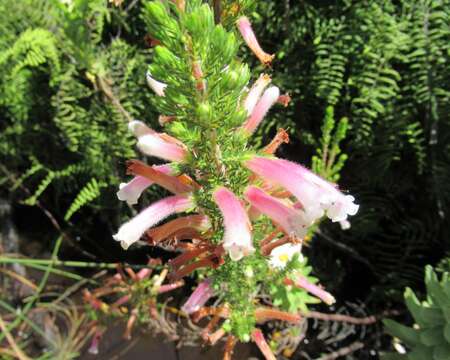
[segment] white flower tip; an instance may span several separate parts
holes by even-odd
[[[91,347],[88,349],[88,353],[94,355],[98,355],[99,351],[97,347]]]
[[[347,220],[342,220],[344,221],[340,221],[339,223],[342,230],[347,230],[351,228],[351,225],[349,221]]]
[[[237,244],[234,243],[229,245],[227,244],[224,245],[225,250],[227,251],[232,261],[238,261],[240,260],[245,256],[249,255],[255,252],[255,250],[252,246],[250,247],[244,246]]]
[[[336,304],[336,299],[330,294],[329,294],[323,299],[326,304],[330,306],[334,304],[335,302]]]
[[[154,79],[149,71],[147,71],[146,76],[147,83],[150,88],[159,96],[164,96],[165,94],[165,89],[167,86],[167,84],[161,82]]]
[[[112,236],[114,240],[119,241],[121,246],[124,250],[128,250],[129,246],[138,240],[140,239],[136,239],[136,240],[129,238],[125,238],[124,234],[123,225],[122,227],[117,233]]]
[[[165,143],[160,139],[156,137],[151,134],[145,134],[147,135],[140,136],[138,140],[137,145],[138,149],[145,154],[149,155],[153,153],[155,151],[155,147],[157,149],[161,147],[162,146],[160,145]]]
[[[119,190],[116,194],[118,199],[121,201],[126,201],[129,206],[134,205],[138,203],[138,197],[132,197],[128,194],[121,190]],[[122,182],[121,186],[123,184]]]
[[[138,120],[133,120],[128,123],[128,128],[131,133],[138,138],[145,135],[154,133],[154,131],[150,128],[143,122]]]
[[[129,205],[133,205],[137,203],[138,201],[138,197],[140,196],[131,196],[133,195],[126,191],[125,192],[126,186],[129,184],[125,183],[120,183],[119,186],[119,191],[116,192],[117,198],[121,201],[126,201]]]
[[[270,86],[264,93],[264,95],[271,99],[274,103],[275,102],[277,101],[279,96],[280,96],[280,91],[278,87],[276,86]]]

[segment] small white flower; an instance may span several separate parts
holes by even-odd
[[[165,89],[167,86],[167,84],[161,82],[156,80],[151,76],[150,72],[147,72],[146,77],[147,83],[150,88],[159,96],[164,96],[165,94]]]
[[[302,245],[298,244],[288,243],[277,247],[273,249],[270,255],[269,263],[273,268],[282,269],[286,266],[287,263],[292,259],[295,254],[299,254],[299,259],[302,261],[303,257],[301,253]]]

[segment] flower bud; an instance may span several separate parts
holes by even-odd
[[[156,46],[154,50],[156,58],[155,61],[157,60],[162,63],[175,67],[179,64],[179,60],[167,47],[161,46]]]
[[[196,110],[196,114],[202,123],[203,122],[207,122],[211,119],[212,115],[212,109],[208,102],[204,102],[199,105]]]
[[[232,70],[226,72],[222,79],[222,83],[225,89],[232,89],[236,87],[239,82],[239,75],[236,71]]]

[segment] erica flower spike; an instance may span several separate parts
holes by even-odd
[[[146,76],[147,83],[157,96],[152,97],[153,104],[160,114],[159,123],[167,133],[154,130],[141,121],[130,121],[128,129],[137,138],[137,147],[142,154],[165,160],[163,165],[148,165],[141,159],[127,161],[127,174],[133,176],[129,182],[120,184],[117,197],[133,206],[149,186],[159,186],[171,194],[147,206],[137,215],[122,225],[113,237],[125,249],[142,238],[150,245],[177,253],[169,260],[153,259],[164,268],[159,272],[150,266],[137,274],[130,269],[126,272],[143,287],[151,284],[151,298],[146,298],[147,291],[138,291],[136,300],[133,286],[116,301],[116,306],[142,304],[142,308],[130,309],[127,330],[129,336],[134,322],[147,320],[149,310],[153,321],[158,319],[157,294],[181,287],[185,277],[191,275],[194,290],[180,309],[195,322],[204,316],[211,319],[199,336],[211,345],[227,335],[225,358],[229,360],[236,342],[253,340],[267,360],[276,358],[257,325],[273,319],[296,323],[300,321],[299,310],[318,300],[305,295],[305,291],[330,305],[335,301],[333,296],[322,288],[311,274],[302,252],[304,239],[312,235],[321,220],[327,217],[345,228],[349,227],[348,217],[356,214],[359,208],[353,196],[342,193],[337,186],[300,165],[274,156],[278,148],[289,141],[288,133],[280,128],[274,139],[261,149],[255,148],[249,140],[275,104],[289,105],[290,95],[281,95],[268,74],[261,74],[252,85],[248,84],[251,75],[248,67],[237,55],[239,48],[236,27],[247,45],[264,65],[270,65],[274,57],[262,49],[247,17],[241,15],[250,8],[224,5],[222,11],[213,11],[208,1],[153,1],[145,2],[143,15],[150,37],[159,43],[152,53],[153,61]],[[273,305],[284,303],[292,313],[285,312]],[[170,282],[163,284],[166,275]]]

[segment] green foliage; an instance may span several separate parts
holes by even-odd
[[[322,135],[320,142],[321,147],[316,150],[317,155],[312,156],[312,171],[333,182],[338,182],[340,175],[339,175],[348,157],[346,154],[341,154],[340,143],[345,138],[348,126],[348,118],[341,118],[335,130],[336,123],[334,116],[334,108],[330,105],[326,110],[325,116],[321,130],[322,130]]]
[[[100,192],[101,188],[107,185],[104,183],[98,183],[95,178],[94,178],[85,185],[80,191],[71,205],[64,217],[66,221],[70,219],[74,213],[78,211],[81,207],[91,202],[96,198],[100,196]]]
[[[153,96],[145,81],[145,66],[151,53],[147,50],[140,48],[115,35],[122,33],[124,38],[130,35],[123,28],[124,21],[132,18],[139,24],[139,19],[133,13],[119,12],[104,0],[79,0],[68,3],[58,1],[20,0],[10,4],[0,3],[1,38],[0,44],[4,50],[0,58],[0,112],[2,119],[0,127],[0,155],[4,160],[3,164],[18,180],[13,187],[19,199],[23,197],[20,185],[29,189],[31,194],[24,202],[32,206],[42,197],[45,204],[55,216],[68,219],[84,205],[95,211],[109,205],[104,202],[114,198],[114,190],[119,182],[119,171],[126,159],[135,156],[132,146],[134,141],[128,134],[126,121],[135,118],[154,120],[155,116],[148,104]],[[92,201],[102,195],[100,207],[92,206]],[[118,213],[110,219],[117,220]]]
[[[317,298],[310,296],[304,289],[292,287],[288,287],[279,281],[277,282],[270,283],[269,287],[269,291],[273,298],[273,305],[292,313],[297,313],[300,311],[307,312],[308,310],[307,305],[312,304],[316,304],[320,302]],[[307,258],[300,259],[298,256],[294,256],[286,266],[283,273],[283,275],[296,270],[297,272],[308,279],[308,281],[314,284],[318,282],[317,278],[311,276],[312,267],[307,265]],[[282,280],[281,275],[278,279]]]
[[[288,128],[293,142],[300,141],[308,146],[294,153],[306,163],[312,156],[315,170],[321,170],[320,161],[325,133],[320,127],[322,116],[328,106],[333,106],[336,119],[348,118],[348,134],[340,145],[342,152],[349,155],[340,182],[342,189],[351,189],[362,206],[352,223],[352,232],[342,234],[325,225],[323,230],[335,240],[349,246],[367,259],[378,277],[387,286],[419,283],[424,259],[437,247],[445,246],[450,230],[446,219],[450,210],[450,164],[448,139],[450,134],[448,105],[450,74],[448,70],[450,57],[449,2],[445,0],[395,1],[388,0],[364,1],[341,0],[336,2],[325,1],[318,3],[307,1],[267,1],[258,3],[259,23],[255,27],[264,48],[276,54],[274,82],[292,95],[293,105],[285,112],[275,115],[265,129],[272,132],[279,126]]]
[[[406,304],[416,324],[413,328],[405,326],[391,320],[385,320],[384,322],[388,332],[393,336],[397,337],[410,348],[410,352],[403,356],[397,355],[382,357],[388,359],[409,359],[414,360],[425,359],[442,360],[450,358],[450,311],[449,307],[450,299],[450,282],[449,273],[443,273],[440,280],[431,266],[427,266],[425,270],[425,282],[427,290],[427,300],[421,302],[410,288],[407,288],[404,295]]]
[[[248,115],[244,108],[236,105],[241,103],[250,79],[250,68],[238,58],[238,50],[241,42],[233,23],[215,24],[213,9],[200,1],[189,1],[185,12],[180,11],[174,6],[157,1],[145,3],[142,15],[151,36],[160,43],[155,49],[148,73],[158,81],[165,83],[164,96],[154,97],[153,102],[155,108],[163,114],[175,117],[165,127],[168,133],[187,145],[190,154],[182,170],[193,177],[201,187],[194,194],[195,201],[208,216],[212,224],[212,243],[220,243],[224,231],[222,216],[213,200],[213,193],[218,186],[225,186],[240,197],[249,183],[249,173],[241,163],[250,155],[258,152],[258,148],[250,144],[249,136],[240,128]],[[227,255],[224,263],[216,268],[206,270],[222,300],[230,309],[230,316],[223,327],[242,341],[248,341],[255,325],[255,309],[259,302],[257,298],[260,291],[275,294],[276,304],[293,311],[306,306],[315,301],[303,290],[288,292],[281,289],[287,287],[281,282],[286,275],[298,272],[308,274],[311,270],[305,263],[295,260],[286,266],[285,271],[276,271],[269,266],[267,259],[258,249],[254,254],[249,254],[238,261],[232,261]],[[275,228],[270,222],[260,219],[253,223],[252,235],[255,246]],[[338,136],[328,140],[332,157],[339,154],[339,143],[345,135],[345,119],[337,127]],[[334,166],[330,171],[336,171]]]

